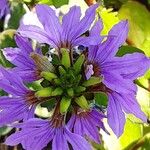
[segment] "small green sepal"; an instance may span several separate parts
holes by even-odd
[[[68,96],[73,97],[74,96],[74,92],[73,88],[69,88],[68,90],[67,88],[67,92]]]
[[[61,61],[62,65],[66,66],[65,67],[65,68],[69,68],[71,65],[69,51],[67,49],[63,48],[61,50],[62,54],[62,58]]]
[[[62,95],[63,91],[62,88],[59,87],[55,89],[51,94],[51,96],[57,96]]]
[[[80,54],[80,56],[74,64],[73,67],[77,75],[81,70],[81,68],[85,59],[85,57],[83,53],[81,56]]]
[[[75,101],[81,108],[85,109],[89,109],[89,106],[87,101],[85,97],[83,95],[75,99]]]
[[[35,95],[38,97],[47,97],[51,96],[52,90],[52,88],[50,87],[46,87],[48,88],[44,88],[36,92]]]
[[[61,66],[59,66],[59,71],[60,75],[62,75],[66,74],[66,73],[65,69]]]
[[[57,78],[57,75],[53,73],[44,71],[41,73],[41,76],[45,78],[45,79],[50,81]]]
[[[90,86],[101,83],[103,78],[101,77],[93,77],[95,76],[92,77],[88,80],[83,83],[82,85],[86,87]]]
[[[75,88],[75,93],[76,93],[78,94],[83,92],[87,89],[86,88],[82,86],[79,86]]]
[[[63,97],[60,103],[60,113],[62,114],[66,113],[71,103],[71,99],[66,97]]]

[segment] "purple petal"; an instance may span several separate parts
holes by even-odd
[[[24,54],[28,55],[29,58],[30,53],[33,52],[32,46],[28,39],[24,37],[22,37],[18,35],[16,35],[15,38],[15,40],[18,46],[22,51]]]
[[[17,145],[22,142],[22,141],[24,137],[24,135],[25,137],[27,133],[25,134],[23,132],[19,131],[15,133],[8,137],[5,142],[6,145],[14,146]],[[28,134],[30,134],[29,132]]]
[[[20,68],[16,67],[12,69],[14,73],[15,71],[19,77],[20,76],[21,77],[23,81],[30,82],[34,81],[39,79],[39,77],[37,77],[37,74],[34,66],[34,68]]]
[[[80,117],[76,117],[76,120],[74,126],[74,133],[78,134],[82,136],[83,134],[83,130],[82,123]]]
[[[7,60],[14,64],[14,65],[19,67],[22,68],[28,68],[26,67],[30,68],[33,68],[35,65],[34,66],[33,62],[30,57],[29,54],[22,53],[23,50],[18,48],[5,48],[3,52],[3,53]]]
[[[148,65],[150,61],[144,54],[136,53],[132,54],[129,54],[125,55],[122,57],[116,57],[111,61],[109,62],[105,62],[103,65],[103,67],[107,70],[115,70],[119,72],[121,74],[128,75],[133,74],[132,79],[135,79],[140,76],[144,75],[145,72],[149,69],[149,65]]]
[[[63,40],[64,42],[69,41],[71,41],[70,37],[70,33],[75,30],[79,23],[81,15],[81,12],[80,7],[76,6],[72,6],[74,7],[71,7],[69,12],[65,15],[64,16],[62,22],[63,34],[62,32],[63,36],[62,34]]]
[[[122,77],[117,73],[119,72],[105,72],[107,71],[101,73],[104,75],[104,78],[103,82],[108,88],[119,93],[121,92],[122,93],[136,93],[137,89],[135,84],[133,83],[134,82],[128,79],[123,79],[123,77]]]
[[[100,36],[91,36],[87,37],[81,36],[83,37],[80,37],[74,40],[73,45],[74,46],[82,45],[86,47],[88,47],[90,45],[96,45],[100,43],[102,39]]]
[[[62,150],[68,150],[68,146],[67,141],[65,137],[63,132],[63,128],[59,128],[57,129],[56,129],[54,138],[52,144],[52,149],[55,150],[59,150],[57,149]]]
[[[87,10],[84,17],[83,18],[75,29],[70,35],[71,40],[72,39],[75,39],[87,31],[90,27],[95,18],[96,10],[96,8],[100,5],[96,4],[91,6],[89,7],[91,8],[87,9]]]
[[[87,81],[94,73],[93,69],[93,65],[87,65],[86,68],[85,73]]]
[[[141,110],[140,106],[137,101],[134,95],[129,94],[123,95],[125,94],[119,94],[114,92],[113,94],[116,99],[120,104],[123,110],[127,113],[133,114],[138,118],[140,118],[143,122],[147,122],[147,118],[146,116]]]
[[[96,143],[100,143],[100,138],[98,128],[96,126],[92,126],[94,125],[90,122],[91,121],[87,119],[89,118],[85,118],[85,120],[83,117],[82,122],[82,123],[84,127],[84,134],[88,135],[87,136],[91,138],[91,140],[95,141]]]
[[[53,47],[57,48],[57,46],[55,42],[54,43],[53,38],[50,38],[48,34],[42,29],[36,26],[30,25],[25,25],[21,26],[18,30],[18,31],[23,37],[27,37],[33,39],[34,39],[41,43],[46,43],[53,46]]]
[[[82,137],[76,134],[72,133],[66,128],[65,131],[65,133],[64,133],[67,140],[72,146],[74,150],[92,150],[90,144]]]
[[[89,62],[93,62],[97,61],[96,58],[98,50],[99,47],[97,46],[89,46],[88,57]]]
[[[12,123],[16,121],[20,121],[20,120],[24,119],[25,116],[23,115],[26,113],[28,113],[28,107],[24,104],[23,104],[18,103],[14,104],[8,108],[3,109],[0,113],[1,116],[0,121],[0,126],[1,126]]]
[[[110,61],[111,58],[114,57],[120,46],[124,44],[127,37],[128,31],[128,22],[126,21],[122,21],[120,22],[113,27],[110,31],[106,41],[99,45],[99,49],[96,51],[98,51],[97,55],[96,60],[98,60],[98,62],[104,63],[106,61]]]
[[[67,124],[68,129],[71,130],[72,130],[75,122],[76,116],[74,115],[73,114]]]
[[[100,39],[100,34],[103,28],[103,24],[101,19],[99,19],[92,28],[90,32],[90,36],[94,36],[97,35]]]
[[[123,133],[125,121],[125,116],[123,112],[119,103],[117,102],[116,97],[112,96],[114,95],[109,94],[109,98],[108,107],[107,111],[108,123],[111,128],[116,135],[117,137],[121,136],[122,132]]]
[[[24,86],[23,82],[19,76],[14,73],[4,69],[3,67],[0,67],[0,86],[2,89],[10,94],[14,95],[21,96],[27,93],[28,91],[26,87]]]
[[[59,44],[61,40],[60,41],[60,36],[62,32],[62,29],[60,24],[59,19],[56,15],[54,10],[52,10],[49,6],[45,5],[37,5],[36,8],[37,15],[40,21],[44,27],[45,31],[48,33],[49,37],[51,37],[54,41],[57,46],[59,45],[57,44]]]

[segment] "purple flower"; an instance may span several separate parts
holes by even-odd
[[[0,88],[1,88],[10,95],[6,96],[1,96],[0,99],[0,121],[0,126],[1,126],[15,122],[15,121],[26,120],[30,118],[34,117],[34,112],[35,108],[39,101],[38,100],[34,95],[34,91],[29,90],[24,86],[23,82],[20,77],[15,74],[17,73],[7,71],[1,67],[0,70]]]
[[[128,113],[132,113],[133,114],[144,121],[145,123],[146,119],[146,116],[141,110],[136,100],[135,99],[135,95],[137,90],[135,85],[133,82],[133,80],[140,76],[144,75],[144,73],[148,70],[150,61],[144,54],[136,53],[131,54],[127,54],[122,57],[117,57],[115,56],[120,46],[125,43],[126,37],[127,39],[128,29],[128,22],[126,21],[121,21],[111,29],[107,38],[104,42],[96,46],[91,46],[89,47],[88,56],[88,61],[87,65],[86,74],[87,80],[91,75],[98,76],[103,76],[104,78],[101,85],[98,88],[103,91],[107,93],[109,97],[108,110],[107,109],[108,118],[108,122],[110,126],[113,130],[116,135],[119,136],[122,134],[124,126],[125,120],[124,111]]]
[[[93,141],[97,143],[100,143],[100,140],[99,129],[103,129],[106,133],[108,133],[105,128],[103,124],[102,119],[105,118],[105,115],[101,113],[95,109],[91,109],[93,110],[86,111],[82,110],[78,110],[75,114],[73,114],[69,122],[68,121],[68,126],[70,130],[73,130],[73,132],[84,137],[89,138]]]
[[[10,11],[9,7],[8,2],[7,0],[0,0],[0,18],[2,18],[2,17],[7,15]]]
[[[28,37],[32,39],[36,39],[38,42],[42,43],[46,43],[50,45],[54,48],[58,48],[58,49],[63,47],[69,49],[75,47],[75,46],[84,45],[94,44],[100,41],[99,35],[97,34],[92,35],[88,37],[82,36],[86,31],[88,31],[91,26],[91,25],[95,18],[95,11],[98,6],[99,5],[94,5],[89,8],[86,12],[84,17],[80,20],[81,15],[80,8],[81,7],[76,6],[72,7],[69,12],[65,15],[64,16],[62,20],[62,25],[59,21],[59,19],[51,8],[45,5],[37,5],[36,8],[36,12],[39,20],[43,26],[43,28],[37,27],[39,26],[23,25],[19,27],[18,32],[23,36]],[[99,28],[102,26],[98,27]]]
[[[82,137],[74,133],[71,133],[66,126],[62,125],[62,126],[55,127],[55,126],[52,121],[39,119],[31,119],[19,126],[21,129],[21,130],[13,134],[9,137],[7,139],[5,143],[12,146],[22,143],[24,149],[29,150],[34,150],[32,149],[41,150],[45,147],[52,141],[52,149],[55,150],[68,150],[69,148],[68,142],[71,145],[74,150],[91,150],[91,147],[86,140]]]
[[[23,80],[23,81],[27,81],[29,82],[37,80],[41,78],[40,76],[41,70],[42,72],[45,68],[43,64],[42,67],[42,68],[34,62],[32,58],[31,59],[31,55],[33,52],[42,56],[40,49],[33,50],[31,43],[27,39],[20,36],[16,35],[15,39],[18,47],[20,48],[11,48],[13,47],[5,48],[3,51],[3,53],[7,60],[11,62],[11,63],[15,65],[15,68],[13,68],[13,71],[17,73]],[[42,62],[45,63],[47,62]]]

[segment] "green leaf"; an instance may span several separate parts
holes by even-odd
[[[25,9],[23,7],[23,3],[12,2],[11,5],[12,3],[11,8],[11,17],[8,24],[8,28],[13,29],[17,29],[19,27],[20,21],[20,20],[25,13]]]
[[[147,56],[150,56],[150,49],[149,51],[150,43],[150,32],[149,28],[150,22],[150,14],[148,10],[147,10],[145,6],[137,2],[133,1],[129,1],[123,5],[122,6],[118,13],[119,18],[122,19],[128,19],[129,23],[129,29],[128,40],[127,40],[129,44],[143,50]]]
[[[99,92],[101,93],[95,93],[94,98],[95,96],[95,103],[99,105],[100,106],[107,106],[108,100],[107,95],[105,93]]]
[[[116,55],[120,57],[121,57],[126,54],[131,54],[136,52],[143,53],[145,53],[143,51],[135,47],[129,46],[122,46],[118,51]]]
[[[118,10],[121,6],[122,4],[128,1],[129,0],[103,0],[106,7],[112,7]]]
[[[8,134],[12,129],[12,128],[4,126],[5,127],[1,127],[0,130],[0,137]]]
[[[12,67],[13,65],[8,61],[7,61],[2,52],[2,49],[8,47],[16,47],[16,46],[15,42],[13,38],[15,33],[15,30],[9,29],[10,30],[6,30],[1,33],[0,34],[0,64],[4,66],[5,67]]]
[[[39,3],[42,4],[53,5],[57,8],[62,6],[66,4],[68,4],[69,0],[39,0]]]
[[[113,12],[113,9],[107,9],[101,6],[101,8],[100,6],[97,10],[97,12],[102,19],[103,23],[103,29],[101,33],[103,35],[107,35],[110,30],[113,26],[119,22],[119,20],[117,16],[117,12]]]
[[[48,109],[48,111],[51,111],[54,107],[56,103],[56,100],[53,98],[47,101],[42,103],[41,106],[42,107],[44,107]]]
[[[124,133],[122,135],[119,140],[120,140],[121,145],[122,149],[126,148],[128,145],[137,140],[141,138],[142,136],[142,126],[141,124],[137,124],[132,122],[128,119],[127,118],[124,130]]]

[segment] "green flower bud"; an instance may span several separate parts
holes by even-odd
[[[59,71],[60,75],[66,74],[66,73],[65,69],[61,66],[59,66]]]
[[[52,90],[52,88],[50,87],[46,87],[48,88],[44,88],[36,92],[35,95],[38,97],[47,97],[51,96]]]
[[[85,109],[89,109],[89,106],[87,101],[85,97],[83,95],[75,99],[75,101],[81,108]]]
[[[86,88],[82,86],[79,86],[75,88],[75,92],[78,93],[84,92],[86,89]]]
[[[62,58],[61,61],[62,65],[66,66],[65,67],[65,68],[69,68],[71,64],[70,60],[69,51],[68,53],[67,49],[62,48],[61,50],[62,54]]]
[[[61,83],[60,79],[54,79],[54,81],[56,85],[60,85]]]
[[[43,71],[41,74],[41,76],[45,78],[47,80],[51,81],[52,79],[56,79],[57,77],[58,76],[53,73],[49,72],[47,72]]]
[[[82,85],[86,87],[90,86],[101,83],[103,78],[101,77],[91,77],[89,80],[85,81]]]
[[[66,113],[71,103],[71,99],[69,98],[63,97],[60,103],[60,113],[62,114]]]
[[[81,68],[85,59],[85,56],[83,54],[81,55],[80,56],[77,60],[73,66],[74,69],[77,75],[81,70]]]
[[[51,96],[58,96],[62,94],[63,92],[62,88],[59,87],[55,89],[51,94]]]
[[[32,52],[30,55],[30,56],[33,60],[35,62],[36,66],[38,69],[38,70],[43,71],[48,71],[53,72],[54,71],[54,67],[47,58],[47,57],[39,55],[39,54]]]
[[[67,89],[67,92],[68,96],[73,97],[74,95],[74,90],[72,88],[68,88],[70,89]]]

